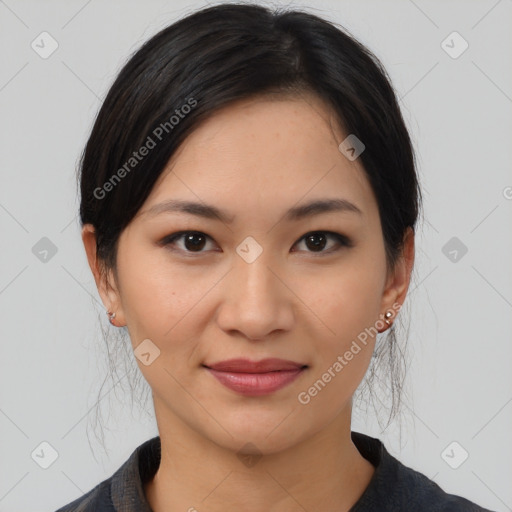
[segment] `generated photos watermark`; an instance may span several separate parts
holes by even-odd
[[[357,339],[352,341],[351,347],[342,354],[337,357],[335,362],[322,374],[320,378],[313,383],[306,391],[301,391],[297,397],[300,404],[305,405],[309,404],[312,398],[318,395],[332,379],[336,377],[362,349],[361,344],[366,346],[369,336],[375,336],[380,330],[387,325],[383,319],[378,319],[372,327],[366,328],[362,332],[358,334]],[[395,317],[402,305],[398,303],[394,303],[392,307],[393,314],[391,318]]]
[[[137,151],[133,151],[132,155],[101,187],[97,187],[93,192],[94,197],[99,200],[103,199],[120,183],[122,179],[136,167],[157,145],[165,136],[171,132],[174,128],[197,104],[197,100],[191,97],[179,109],[175,109],[175,114],[171,115],[168,121],[163,122],[158,125],[146,139],[143,145]]]

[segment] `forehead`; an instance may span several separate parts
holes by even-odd
[[[367,217],[377,213],[375,199],[360,160],[349,161],[337,148],[347,135],[340,127],[332,110],[316,96],[308,95],[299,97],[264,97],[236,102],[216,112],[193,130],[174,154],[153,189],[141,211],[143,213],[159,202],[174,198],[214,204],[235,214],[259,212],[266,208],[277,214],[284,208],[319,197],[343,198],[357,204]]]

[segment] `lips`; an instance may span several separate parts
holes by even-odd
[[[211,369],[224,372],[247,373],[265,373],[277,371],[296,370],[307,366],[293,361],[274,358],[268,358],[258,361],[251,361],[247,359],[231,359],[213,364],[205,365],[207,367]]]
[[[308,366],[293,361],[273,358],[257,361],[252,361],[245,359],[232,359],[208,365],[203,365],[222,385],[239,394],[247,396],[260,396],[272,393],[288,385],[301,375]]]

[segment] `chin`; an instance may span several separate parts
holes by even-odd
[[[232,421],[227,421],[227,415],[223,416],[226,420],[222,422],[222,428],[202,433],[208,437],[216,444],[237,453],[246,451],[250,453],[254,451],[266,455],[281,452],[299,443],[308,436],[307,432],[302,430],[301,425],[295,420],[288,421],[291,417],[287,417],[289,413],[283,414],[282,407],[278,412],[265,414],[257,413],[244,413],[243,416],[235,414],[231,416]]]

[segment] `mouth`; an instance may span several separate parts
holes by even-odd
[[[300,376],[309,366],[289,360],[271,358],[258,361],[252,361],[245,359],[233,359],[207,365],[201,365],[208,371],[222,384],[226,387],[239,394],[247,396],[260,396],[270,394],[290,384]]]

